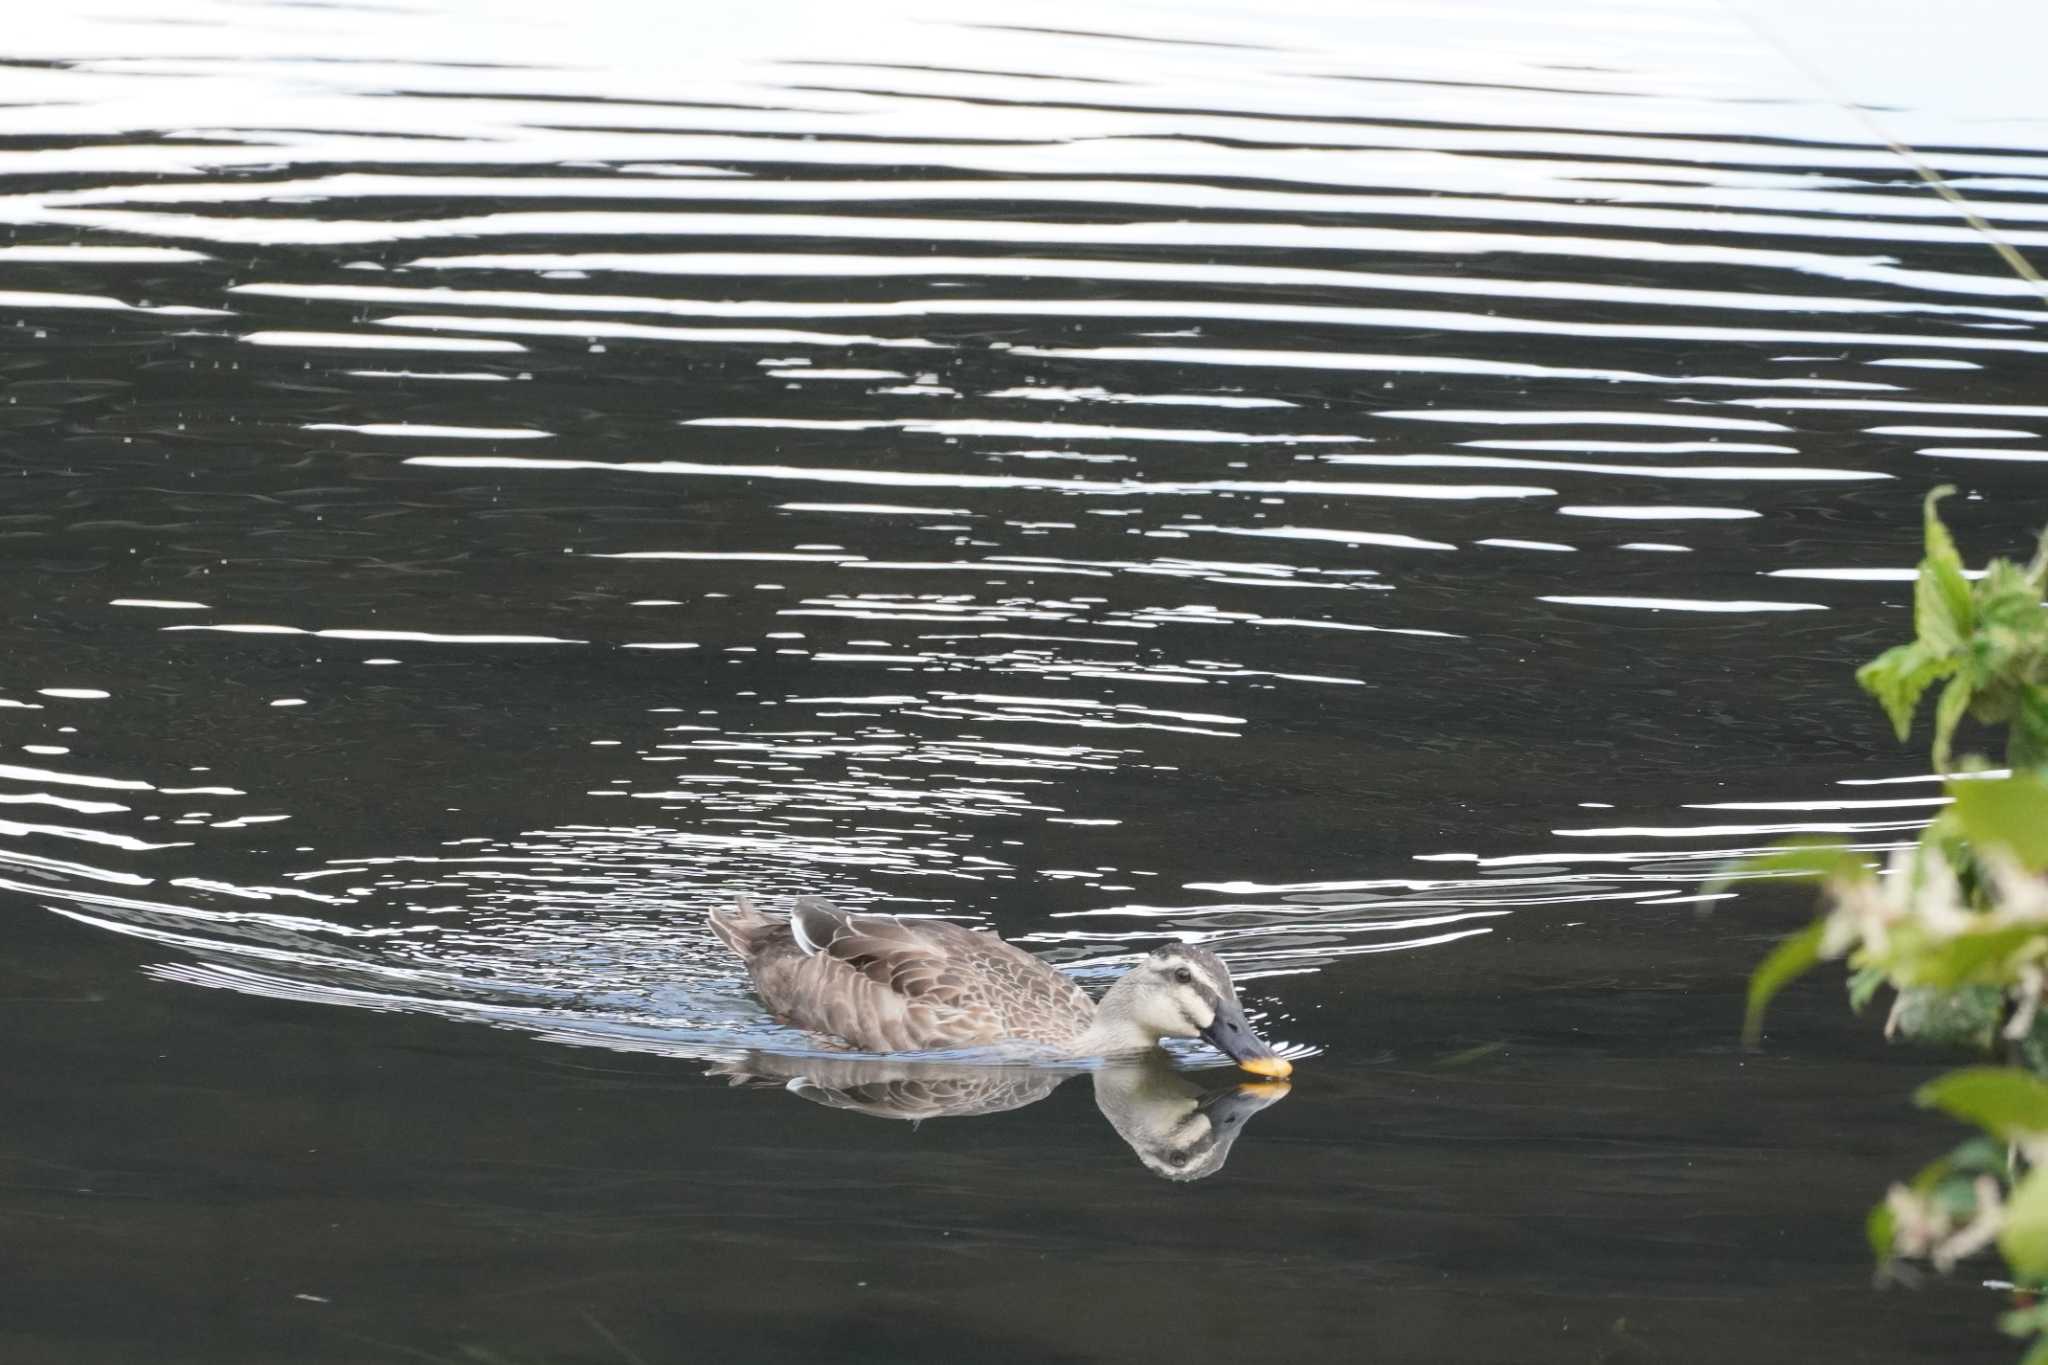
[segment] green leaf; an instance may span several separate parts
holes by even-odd
[[[1968,676],[1951,677],[1943,690],[1936,707],[1932,754],[1933,764],[1937,772],[1945,773],[1950,770],[1951,742],[1955,731],[1971,702],[1974,687]]]
[[[1888,1201],[1880,1201],[1872,1207],[1866,1217],[1865,1226],[1866,1236],[1874,1258],[1881,1264],[1890,1259],[1895,1238],[1896,1220]]]
[[[2034,643],[2048,633],[2048,619],[2044,619],[2039,610],[2042,598],[2041,590],[2018,565],[2003,559],[1995,559],[1989,564],[1973,590],[1975,620],[1981,626],[2001,627],[2014,633],[2009,646],[2023,648]]]
[[[2012,972],[1999,970],[2015,953],[2048,936],[2048,926],[2027,924],[1961,934],[1912,959],[1909,971],[1900,971],[1914,985],[1950,990],[1972,984],[2008,985]]]
[[[1931,557],[1922,561],[1916,581],[1914,597],[1916,637],[1929,649],[1948,654],[1960,648],[1973,627],[1974,617],[1968,581],[1957,564],[1941,562]]]
[[[1933,1192],[1933,1204],[1957,1223],[1966,1223],[1973,1220],[1979,1212],[1979,1193],[1975,1179],[1959,1176],[1952,1176],[1939,1184]]]
[[[1955,494],[1957,486],[1945,484],[1928,491],[1923,500],[1923,532],[1926,555],[1930,558],[1941,557],[1952,563],[1960,564],[1959,554],[1951,536],[1939,515],[1938,506],[1940,501]]]
[[[2008,740],[2007,761],[2014,770],[2039,772],[2048,768],[2048,688],[2038,684],[2022,684]]]
[[[2048,1073],[2048,1019],[2042,1016],[2048,1012],[2037,1013],[2032,1027],[2019,1044],[2018,1060],[2035,1073]]]
[[[1898,1035],[1917,1043],[1986,1049],[1991,1046],[2003,1016],[2005,995],[2002,989],[1993,986],[1971,985],[1953,989],[1913,986],[1900,989],[1890,1023]]]
[[[1988,1137],[1979,1135],[1969,1138],[1952,1151],[1945,1160],[1951,1170],[1973,1175],[1990,1173],[2003,1174],[2009,1169],[2009,1154],[2006,1146]]]
[[[2018,1365],[2048,1365],[2048,1337],[2037,1340]]]
[[[1980,1134],[1964,1141],[1953,1150],[1923,1167],[1908,1185],[1913,1193],[1924,1198],[1933,1198],[1937,1190],[1961,1177],[1965,1190],[1971,1185],[1976,1175],[1991,1173],[2003,1174],[2007,1166],[2006,1147]]]
[[[1759,1040],[1765,1011],[1771,999],[1790,982],[1811,969],[1820,961],[1819,951],[1826,920],[1816,920],[1812,925],[1782,941],[1754,971],[1749,984],[1743,1035],[1745,1042],[1753,1045]]]
[[[2024,1177],[2014,1189],[2006,1205],[2004,1221],[1998,1239],[2000,1248],[2018,1278],[2034,1279],[2048,1273],[2048,1177],[2037,1170]]]
[[[2048,1083],[2016,1068],[1974,1067],[1945,1074],[1922,1086],[1913,1096],[1920,1107],[1937,1108],[1962,1121],[1973,1123],[2006,1141],[2020,1141],[2048,1135]],[[2048,1218],[2048,1187],[2044,1187],[2044,1218]],[[2048,1223],[2044,1223],[2044,1235],[2048,1235]]]
[[[1848,983],[1849,1000],[1853,1012],[1860,1013],[1885,983],[1887,975],[1882,968],[1865,966],[1851,973]]]
[[[1929,1163],[1918,1172],[1909,1186],[1913,1193],[1924,1198],[1929,1196],[1938,1186],[1952,1175],[1955,1169],[1954,1153],[1949,1153]]]
[[[2048,1330],[2048,1304],[2037,1302],[2002,1314],[1999,1320],[2000,1330],[2013,1337],[2030,1337]]]
[[[2017,772],[2003,779],[1977,779],[1948,783],[1945,788],[1954,801],[1953,812],[1967,838],[1975,844],[2003,848],[2031,872],[2048,871],[2048,779],[2035,772]]]
[[[1891,721],[1897,738],[1903,742],[1910,734],[1913,716],[1922,694],[1935,682],[1956,672],[1960,665],[1957,659],[1918,640],[1887,650],[1859,669],[1856,675],[1858,683],[1880,703]]]
[[[1926,550],[1915,585],[1915,632],[1921,642],[1932,649],[1946,654],[1960,647],[1973,628],[1974,616],[1970,587],[1953,540],[1939,516],[1937,503],[1954,491],[1953,486],[1941,486],[1930,493],[1923,504]]]

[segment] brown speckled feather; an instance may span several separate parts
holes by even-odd
[[[1061,1047],[1084,1034],[1093,1020],[1094,1004],[1070,979],[1040,960],[992,935],[938,920],[910,920],[837,911],[818,899],[804,898],[786,921],[746,908],[712,915],[713,926],[746,962],[761,998],[776,1014],[799,1027],[839,1037],[867,1051],[903,1051],[969,1047],[1015,1041]]]

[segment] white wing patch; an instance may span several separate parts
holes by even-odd
[[[821,950],[821,946],[807,934],[803,922],[804,917],[800,910],[790,915],[790,927],[796,944],[806,956],[816,956]]]

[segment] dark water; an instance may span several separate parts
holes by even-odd
[[[1727,853],[1813,830],[1879,848],[1911,837],[1935,791],[1846,675],[1904,632],[1921,494],[1945,480],[1970,554],[2018,553],[2048,514],[2044,304],[1922,169],[2021,254],[2048,246],[2048,144],[2009,7],[1732,9],[1691,3],[1210,8],[751,5],[716,18],[653,6],[90,2],[22,24],[0,77],[0,534],[8,639],[0,700],[1,1023],[11,1041],[0,1135],[0,1357],[10,1362],[1531,1360],[2005,1360],[1980,1275],[1905,1293],[1870,1288],[1861,1210],[1951,1136],[1903,1099],[1944,1058],[1890,1051],[1821,984],[1789,997],[1761,1054],[1735,1045],[1743,975],[1801,904],[1767,890],[1709,903],[1699,885]],[[1293,1094],[1245,1104],[1220,1072],[1051,1082],[988,1115],[909,1123],[858,1113],[946,1089],[957,1074],[822,1075],[812,1044],[762,1015],[704,917],[740,890],[959,917],[1030,945],[1094,983],[1169,937],[1224,952],[1261,1027],[1298,1060]],[[1159,1180],[1146,1122],[1188,1119],[1216,1120],[1196,1181]]]

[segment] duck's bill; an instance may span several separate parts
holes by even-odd
[[[1292,1064],[1279,1055],[1253,1031],[1236,1001],[1232,1000],[1222,1004],[1210,1026],[1201,1033],[1203,1038],[1237,1063],[1242,1069],[1257,1075],[1278,1079],[1291,1076]]]
[[[1275,1054],[1269,1056],[1236,1059],[1240,1067],[1249,1072],[1277,1080],[1291,1075],[1292,1065],[1288,1060]]]

